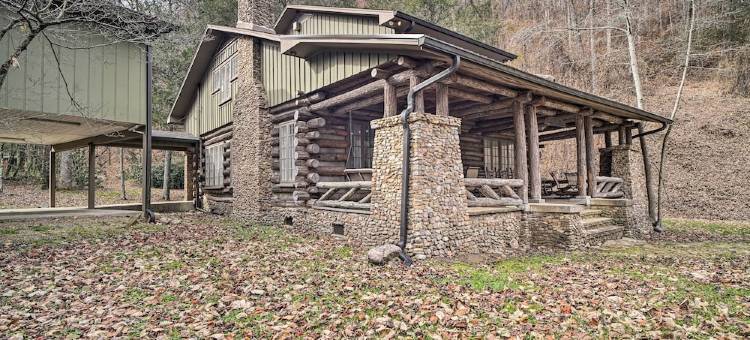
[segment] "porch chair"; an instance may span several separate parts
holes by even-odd
[[[564,194],[573,196],[577,196],[579,194],[578,189],[577,173],[575,172],[566,172],[564,173],[567,183],[567,187],[563,190]]]
[[[466,174],[466,178],[478,178],[479,176],[479,167],[468,167]]]

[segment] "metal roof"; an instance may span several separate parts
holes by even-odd
[[[394,29],[398,34],[423,34],[450,43],[503,62],[515,59],[516,55],[461,34],[400,11],[362,9],[299,5],[289,5],[284,10],[274,26],[274,30],[279,34],[286,32],[300,13],[322,13],[377,17],[380,25]]]

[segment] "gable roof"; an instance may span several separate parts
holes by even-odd
[[[192,104],[193,95],[202,80],[205,73],[210,65],[214,54],[221,44],[228,36],[237,35],[242,35],[275,41],[280,41],[279,36],[268,32],[252,29],[212,25],[208,25],[196,50],[180,89],[178,96],[174,102],[168,118],[168,123],[174,123],[177,118],[183,118],[185,113],[189,111]]]
[[[319,13],[376,17],[380,25],[391,28],[398,34],[423,34],[469,50],[478,54],[504,62],[515,59],[516,55],[461,34],[400,11],[329,7],[298,5],[289,5],[284,10],[274,26],[274,30],[278,35],[287,32],[298,16],[303,13]]]

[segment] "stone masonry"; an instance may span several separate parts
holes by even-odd
[[[409,205],[409,228],[407,250],[418,258],[437,256],[451,256],[459,252],[466,253],[478,252],[476,245],[472,240],[474,231],[470,227],[465,196],[465,189],[459,142],[460,119],[424,113],[414,113],[409,117],[412,134],[411,145],[411,171]],[[375,131],[373,166],[372,218],[393,230],[399,230],[400,220],[400,207],[403,129],[400,116],[393,116],[372,121],[371,125]]]
[[[266,103],[260,72],[260,53],[256,53],[259,49],[259,42],[249,37],[238,37],[239,69],[237,91],[238,95],[233,108],[233,133],[231,155],[232,168],[240,171],[233,171],[231,175],[233,190],[233,205],[240,208],[232,209],[233,215],[249,218],[256,221],[264,221],[267,216],[267,212],[272,195],[271,188],[272,159],[270,142],[272,125]]]
[[[625,227],[625,236],[636,238],[649,238],[652,230],[648,215],[648,204],[645,181],[643,162],[640,152],[632,145],[619,145],[610,147],[612,161],[611,170],[613,177],[621,177],[624,181],[622,189],[625,197],[631,199],[632,203],[630,206],[622,207],[616,222]]]

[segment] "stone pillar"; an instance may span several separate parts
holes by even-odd
[[[243,94],[236,97],[233,109],[233,133],[231,153],[231,160],[232,168],[236,170],[232,174],[233,198],[233,214],[257,221],[262,221],[269,216],[265,213],[269,207],[272,195],[271,188],[272,161],[271,152],[271,132],[272,126],[269,113],[266,107],[265,93],[262,84],[260,70],[260,63],[259,42],[249,37],[240,37],[238,41],[239,67],[237,93]]]
[[[238,11],[237,13],[238,21],[250,24],[263,26],[268,28],[272,28],[275,21],[274,8],[275,1],[271,0],[237,0],[238,7]]]
[[[469,225],[459,141],[460,119],[452,117],[421,113],[414,113],[409,117],[412,134],[411,147],[411,166],[409,200],[409,217],[407,251],[419,259],[432,256],[451,256],[458,253],[472,253],[477,251]],[[374,120],[371,124],[375,132],[375,143],[373,161],[372,220],[385,225],[391,230],[394,243],[398,240],[400,221],[400,203],[403,130],[400,115]]]
[[[621,177],[624,181],[622,188],[625,198],[632,200],[632,205],[626,206],[618,221],[625,226],[625,235],[630,237],[647,238],[650,234],[652,230],[648,215],[648,205],[643,162],[640,151],[630,145],[620,145],[610,148],[611,160],[612,164],[611,173],[612,177]]]

